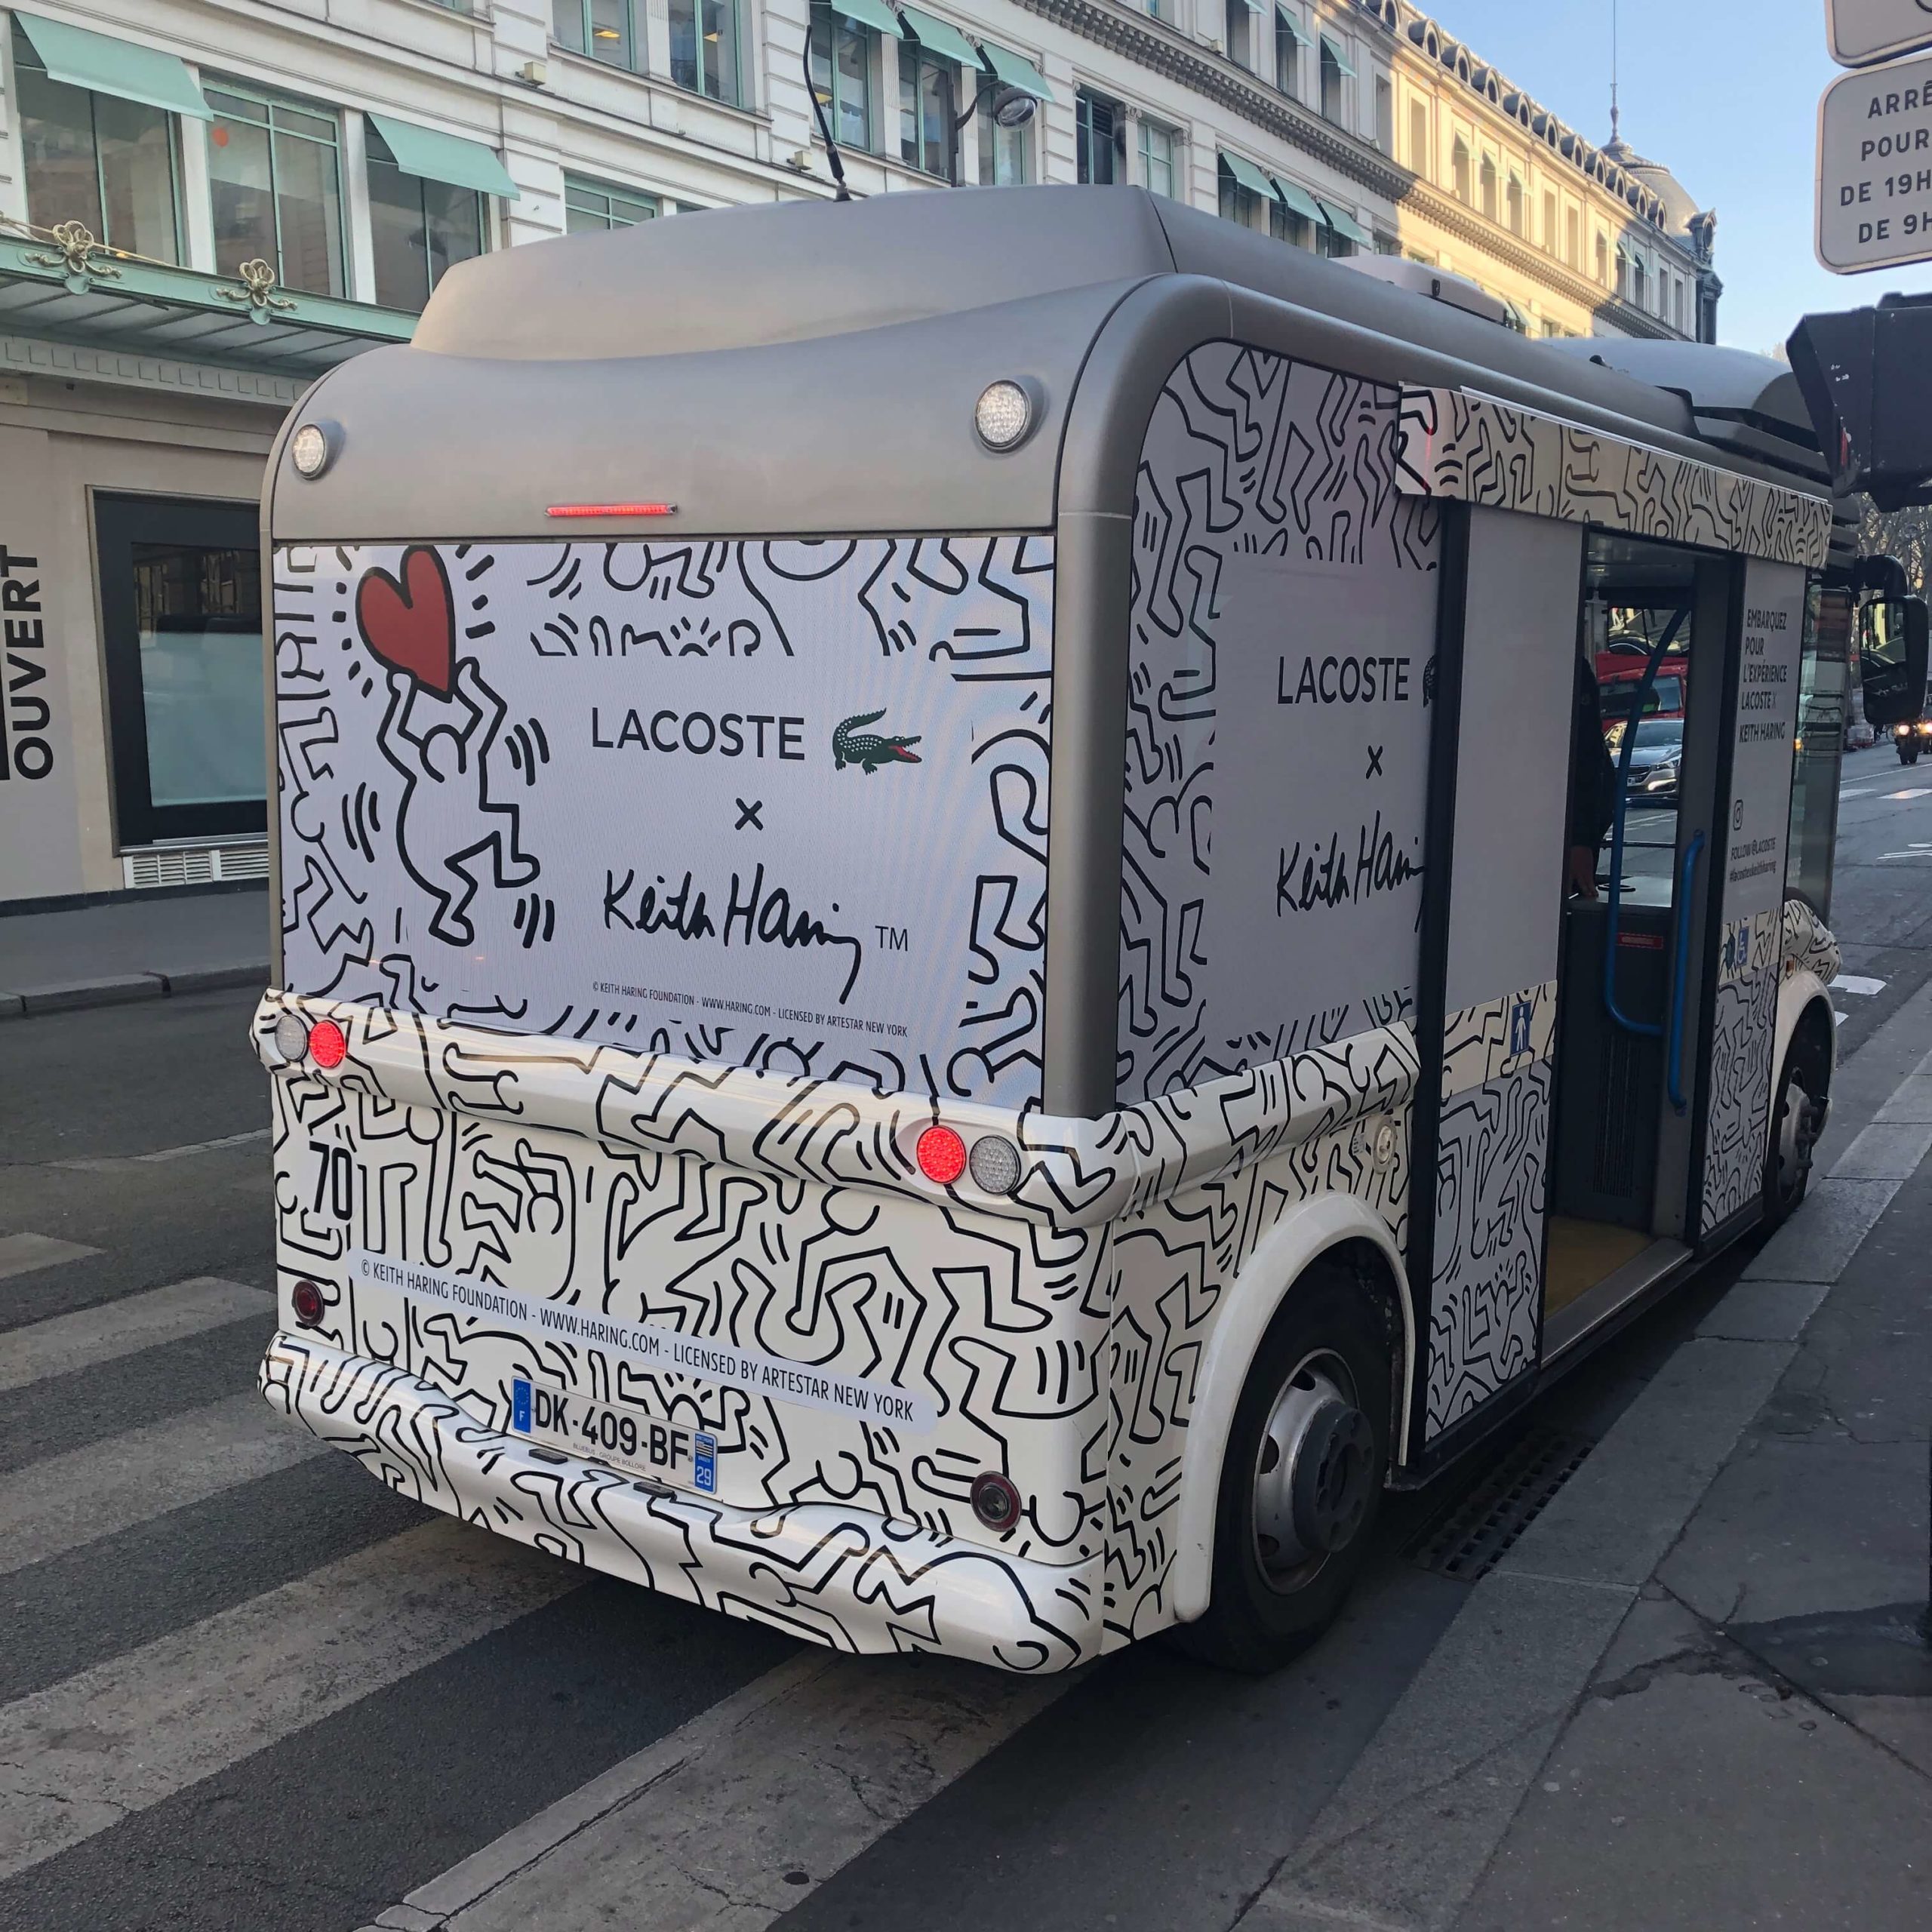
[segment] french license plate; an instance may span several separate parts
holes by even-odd
[[[715,1435],[645,1418],[635,1413],[520,1378],[512,1381],[511,1432],[579,1457],[641,1472],[658,1475],[706,1494],[715,1493],[717,1444]]]

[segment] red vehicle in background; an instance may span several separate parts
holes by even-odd
[[[1600,709],[1606,741],[1613,749],[1620,743],[1624,726],[1629,721],[1648,658],[1641,645],[1612,647],[1595,654],[1594,666],[1598,687]],[[1689,668],[1688,654],[1669,651],[1661,659],[1644,706],[1644,717],[1683,718]]]

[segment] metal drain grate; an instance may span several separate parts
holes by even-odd
[[[1426,1571],[1473,1583],[1491,1569],[1585,1460],[1593,1444],[1588,1439],[1546,1430],[1532,1430],[1512,1446],[1457,1503],[1417,1537],[1406,1554]]]

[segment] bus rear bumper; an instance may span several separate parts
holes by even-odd
[[[939,1651],[1029,1674],[1064,1670],[1097,1655],[1102,1646],[1100,1558],[1064,1567],[1004,1555],[836,1503],[805,1503],[756,1512],[634,1481],[596,1463],[539,1457],[524,1441],[478,1420],[445,1391],[401,1368],[338,1351],[299,1334],[281,1332],[270,1343],[260,1371],[260,1390],[270,1405],[355,1458],[386,1487],[447,1513],[614,1576],[851,1654]]]

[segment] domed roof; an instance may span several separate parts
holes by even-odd
[[[1688,235],[1690,221],[1701,212],[1696,202],[1666,167],[1641,157],[1619,134],[1601,151],[1657,195],[1662,205],[1666,231],[1680,236]]]

